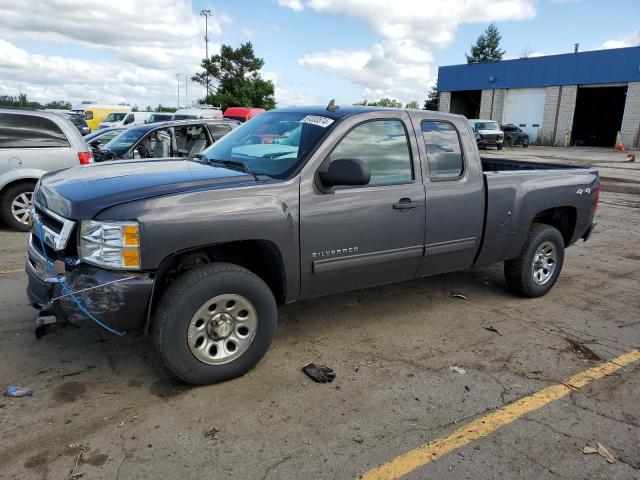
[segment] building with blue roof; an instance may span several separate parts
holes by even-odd
[[[638,146],[640,131],[640,46],[633,47],[544,56],[475,64],[467,64],[439,67],[438,86],[440,93],[440,111],[459,113],[471,118],[491,119],[503,124],[513,124],[528,132],[532,140],[543,144],[613,146],[618,138],[627,146]]]

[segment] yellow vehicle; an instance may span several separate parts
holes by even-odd
[[[92,131],[97,131],[100,125],[103,121],[107,121],[107,117],[111,114],[123,113],[123,118],[125,114],[131,111],[131,107],[124,105],[112,105],[90,104],[82,105],[88,126],[90,127]],[[111,116],[116,117],[118,115],[113,115]],[[113,121],[117,120],[114,117]]]

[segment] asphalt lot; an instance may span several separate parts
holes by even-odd
[[[569,248],[558,284],[546,297],[531,300],[517,297],[503,289],[502,264],[283,306],[277,337],[263,361],[246,376],[220,385],[190,388],[174,380],[162,367],[144,336],[114,338],[91,326],[65,330],[36,341],[33,331],[34,310],[26,303],[23,266],[26,235],[0,229],[0,386],[21,385],[36,390],[34,398],[0,398],[0,478],[68,479],[82,450],[86,451],[75,470],[89,479],[213,478],[217,479],[356,478],[375,467],[497,409],[640,346],[640,197],[636,194],[604,190],[597,216],[599,225],[591,240]],[[502,478],[640,479],[640,362],[635,362],[516,420],[409,473],[405,478],[489,479]],[[338,372],[333,384],[318,385],[307,379],[299,369],[309,361],[324,363]],[[600,442],[617,458],[613,464],[580,450]],[[536,149],[505,151],[533,157],[566,154],[564,149]],[[468,300],[451,297],[454,292],[464,293]],[[449,369],[459,365],[466,374]]]

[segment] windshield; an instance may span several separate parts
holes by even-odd
[[[476,122],[475,124],[476,130],[496,130],[496,131],[500,130],[499,125],[495,122]]]
[[[333,120],[327,117],[309,115],[299,112],[268,112],[258,116],[229,133],[203,152],[203,160],[209,162],[229,160],[245,162],[255,175],[265,174],[271,177],[285,179],[291,175],[331,127]]]
[[[117,136],[107,143],[103,148],[110,150],[117,154],[124,154],[141,138],[149,131],[145,129],[130,129],[123,131],[122,134]]]
[[[112,112],[107,115],[107,117],[105,117],[104,121],[109,122],[117,122],[122,121],[127,114],[126,112]]]
[[[196,115],[186,114],[176,114],[172,116],[172,120],[176,120],[193,119],[197,119],[197,117]]]

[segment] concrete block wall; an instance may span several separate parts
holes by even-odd
[[[451,92],[440,92],[439,99],[439,111],[442,112],[449,113],[450,111],[451,97]]]
[[[508,89],[496,89],[495,92],[493,104],[493,110],[489,118],[498,122],[499,123],[503,123],[503,119],[507,94]]]
[[[480,119],[488,119],[490,115],[491,110],[492,94],[492,90],[482,90],[480,107],[479,116]]]
[[[626,100],[621,129],[622,143],[627,147],[635,147],[639,146],[640,115],[640,82],[630,82],[628,85]]]
[[[484,119],[491,119],[498,122],[502,122],[507,93],[507,89],[488,89],[482,91],[479,118]]]
[[[566,134],[571,132],[572,129],[577,95],[577,85],[564,85],[560,91],[560,100],[557,115],[556,136],[555,134],[554,145],[559,146],[563,146],[565,142],[565,138]]]
[[[559,86],[551,86],[545,88],[545,101],[544,105],[543,120],[538,135],[539,140],[545,139],[550,141],[553,140],[556,115],[556,113],[558,106],[558,99],[560,88]]]

